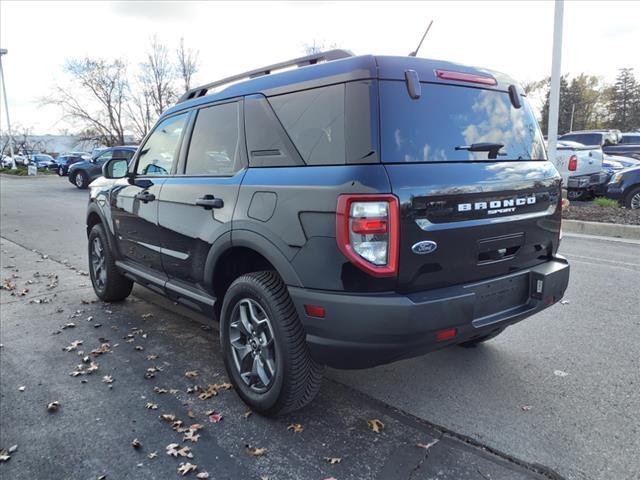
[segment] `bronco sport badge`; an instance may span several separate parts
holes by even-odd
[[[514,198],[510,199],[489,201],[489,202],[484,201],[472,203],[464,203],[458,204],[457,212],[460,212],[486,210],[488,215],[514,212],[518,206],[531,205],[536,203],[536,195],[531,195],[532,196]]]

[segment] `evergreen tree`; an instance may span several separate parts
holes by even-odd
[[[611,127],[619,129],[622,131],[629,131],[640,127],[640,86],[636,80],[633,72],[633,68],[621,68],[612,89],[608,107],[611,120]]]

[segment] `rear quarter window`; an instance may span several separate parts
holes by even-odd
[[[395,81],[381,81],[380,86],[380,116],[382,161],[386,163],[464,161],[489,161],[489,152],[472,152],[455,148],[480,143],[500,143],[504,145],[497,160],[544,160],[546,156],[543,140],[538,124],[525,99],[522,99],[522,107],[517,109],[512,105],[507,92],[485,89],[439,84],[423,83],[420,98],[412,99],[408,94],[405,82]]]

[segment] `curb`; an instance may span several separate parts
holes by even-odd
[[[599,222],[594,222],[562,219],[562,229],[566,232],[602,236],[640,240],[640,226]]]

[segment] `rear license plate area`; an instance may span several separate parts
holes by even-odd
[[[474,310],[474,319],[480,318],[496,314],[506,310],[521,306],[527,303],[529,299],[529,274],[527,273],[476,285],[471,287],[476,295]]]

